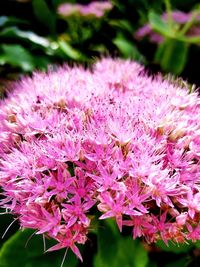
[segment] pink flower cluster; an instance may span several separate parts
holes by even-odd
[[[79,14],[82,16],[89,16],[102,17],[105,13],[111,9],[112,9],[112,3],[108,1],[101,2],[99,1],[94,1],[86,5],[79,4],[65,3],[61,4],[58,8],[58,13],[63,16],[67,17],[71,15],[78,14]]]
[[[197,93],[189,93],[188,88],[182,88],[175,82],[165,80],[160,76],[152,78],[146,75],[142,66],[133,62],[116,59],[102,59],[95,64],[91,70],[86,70],[80,67],[72,67],[66,66],[47,73],[35,73],[32,78],[24,78],[14,86],[14,90],[9,91],[7,99],[0,101],[0,184],[3,194],[0,205],[17,217],[22,227],[36,229],[37,234],[42,234],[59,241],[51,250],[68,247],[81,259],[77,244],[84,244],[91,227],[91,221],[101,212],[100,219],[115,218],[119,229],[129,226],[133,231],[133,238],[143,237],[149,242],[160,240],[178,242],[194,241],[200,239],[200,104]]]
[[[138,29],[140,30],[136,31],[135,36],[136,39],[142,39],[147,36],[150,40],[151,42],[156,43],[162,43],[164,40],[163,36],[156,32],[151,28],[150,24],[146,24],[142,27]],[[183,26],[185,24],[193,18],[193,13],[191,12],[187,13],[177,10],[176,10],[172,12],[171,15],[173,21],[176,25],[175,27],[177,27],[177,25]],[[200,15],[199,15],[195,17],[194,22],[188,30],[186,34],[188,36],[192,37],[199,36],[200,34]],[[169,17],[167,13],[164,13],[161,17],[161,19],[165,22],[169,21]]]

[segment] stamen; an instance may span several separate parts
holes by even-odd
[[[63,267],[66,257],[68,251],[68,247],[67,247],[64,254],[62,262],[60,267]]]
[[[14,223],[15,222],[19,219],[17,218],[14,220],[13,220],[7,228],[2,236],[2,240],[3,239],[10,228]]]

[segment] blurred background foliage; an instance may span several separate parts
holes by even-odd
[[[80,1],[52,0],[0,0],[0,88],[2,92],[7,82],[16,79],[25,74],[31,75],[34,70],[46,70],[49,65],[68,63],[79,63],[85,66],[93,62],[96,58],[111,55],[135,60],[145,65],[148,72],[152,74],[159,72],[172,74],[181,76],[190,83],[200,84],[199,66],[200,58],[200,6],[199,1],[191,0],[115,0],[111,1],[112,7],[101,16],[88,15],[84,16],[76,12],[66,16],[57,11],[62,3],[88,4],[92,1],[84,0]],[[98,230],[92,232],[89,236],[89,241],[82,251],[85,263],[80,263],[70,252],[63,266],[74,267],[82,266],[93,267],[116,267],[120,266],[127,267],[169,267],[200,266],[200,243],[180,245],[171,244],[167,246],[161,242],[151,246],[137,240],[133,241],[130,233],[125,231],[121,236],[112,221],[100,223]],[[32,231],[17,232],[18,226],[15,221],[0,243],[0,267],[30,267],[38,265],[39,267],[54,266],[60,266],[64,251],[47,254],[43,254],[42,239],[38,236],[31,237]],[[163,40],[159,42],[153,42],[146,36],[138,37],[138,30],[146,25]],[[183,24],[173,20],[173,12],[178,10],[191,15]],[[0,234],[4,233],[6,228],[13,220],[10,215],[1,215]],[[195,26],[195,35],[188,37],[188,31]],[[168,14],[168,19],[164,19],[163,14]]]
[[[198,64],[200,57],[199,49],[200,39],[200,29],[199,35],[194,38],[189,38],[185,34],[183,27],[191,27],[191,20],[187,26],[179,24],[170,20],[164,21],[161,16],[165,12],[171,13],[174,10],[180,10],[187,13],[193,11],[199,13],[200,9],[199,1],[191,0],[171,0],[171,3],[167,0],[128,0],[124,1],[116,0],[112,0],[112,8],[106,12],[102,17],[89,16],[84,16],[75,13],[68,16],[59,15],[58,10],[59,6],[63,3],[76,3],[79,1],[53,0],[4,0],[0,2],[0,75],[1,83],[6,79],[15,77],[17,73],[30,73],[35,69],[46,69],[49,64],[59,64],[65,62],[76,62],[88,64],[96,58],[102,55],[109,55],[132,59],[136,60],[144,64],[152,72],[160,71],[180,75],[190,82],[199,84],[199,77]],[[164,41],[158,44],[150,42],[148,38],[138,39],[135,35],[138,29],[148,22],[152,29],[163,37]],[[92,1],[83,0],[78,2],[82,4],[87,4]],[[200,26],[199,20],[196,26]]]

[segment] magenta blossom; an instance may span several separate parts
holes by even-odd
[[[87,235],[91,228],[91,220],[100,213],[99,219],[114,218],[121,232],[124,227],[132,227],[133,238],[143,237],[149,242],[155,242],[160,239],[165,241],[182,242],[200,239],[200,160],[200,101],[196,92],[190,93],[188,88],[180,88],[178,83],[165,80],[160,76],[152,78],[146,75],[142,66],[134,62],[117,59],[102,59],[95,64],[91,70],[86,70],[80,67],[71,68],[67,66],[45,73],[35,73],[32,78],[25,78],[20,82],[16,83],[8,93],[8,97],[0,102],[0,184],[4,197],[0,203],[8,211],[14,214],[22,228],[33,228],[38,233],[56,240],[58,244],[48,250],[50,251],[61,248],[69,248],[81,259],[77,245],[87,242]]]
[[[112,9],[112,3],[109,1],[99,2],[101,1],[94,1],[86,5],[79,4],[65,3],[61,4],[58,8],[58,13],[61,15],[65,17],[76,14],[83,16],[93,16],[98,18],[102,17],[105,13],[111,9]]]

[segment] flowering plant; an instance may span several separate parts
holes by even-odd
[[[161,16],[162,21],[167,24],[166,25],[167,27],[171,26],[171,31],[168,32],[169,36],[174,30],[174,33],[180,33],[173,37],[182,40],[184,40],[182,35],[186,35],[189,38],[188,41],[198,42],[200,40],[196,38],[192,39],[191,37],[199,37],[200,33],[199,23],[200,21],[200,17],[199,12],[195,11],[187,13],[177,10],[175,10],[170,13],[163,13]],[[160,43],[162,43],[164,40],[163,32],[157,31],[156,30],[152,24],[152,23],[148,24],[147,24],[142,27],[135,33],[135,37],[139,39],[143,38],[146,36],[148,36],[151,42]]]
[[[191,11],[187,13],[179,10],[171,10],[168,2],[167,7],[167,12],[165,12],[161,15],[159,15],[153,11],[150,11],[148,16],[149,22],[142,27],[137,30],[134,35],[136,39],[140,40],[145,37],[149,38],[151,42],[156,43],[158,46],[156,51],[154,60],[160,65],[165,72],[171,72],[175,74],[180,74],[184,69],[187,62],[188,55],[189,49],[191,45],[199,45],[200,39],[200,12],[198,6]]]
[[[120,231],[131,226],[133,238],[142,237],[149,243],[162,239],[166,244],[170,241],[177,243],[183,243],[189,240],[195,241],[200,239],[200,227],[199,223],[200,211],[199,163],[200,151],[200,103],[197,93],[189,91],[187,86],[180,86],[178,82],[166,80],[161,76],[149,77],[145,74],[143,67],[137,63],[118,59],[101,59],[90,69],[66,66],[46,73],[35,73],[32,78],[24,78],[9,91],[7,99],[1,101],[0,122],[0,184],[2,192],[1,206],[16,216],[22,228],[35,229],[38,234],[55,239],[58,243],[47,251],[69,248],[82,260],[77,244],[84,244],[87,240],[87,235],[95,225],[96,219],[114,218]]]

